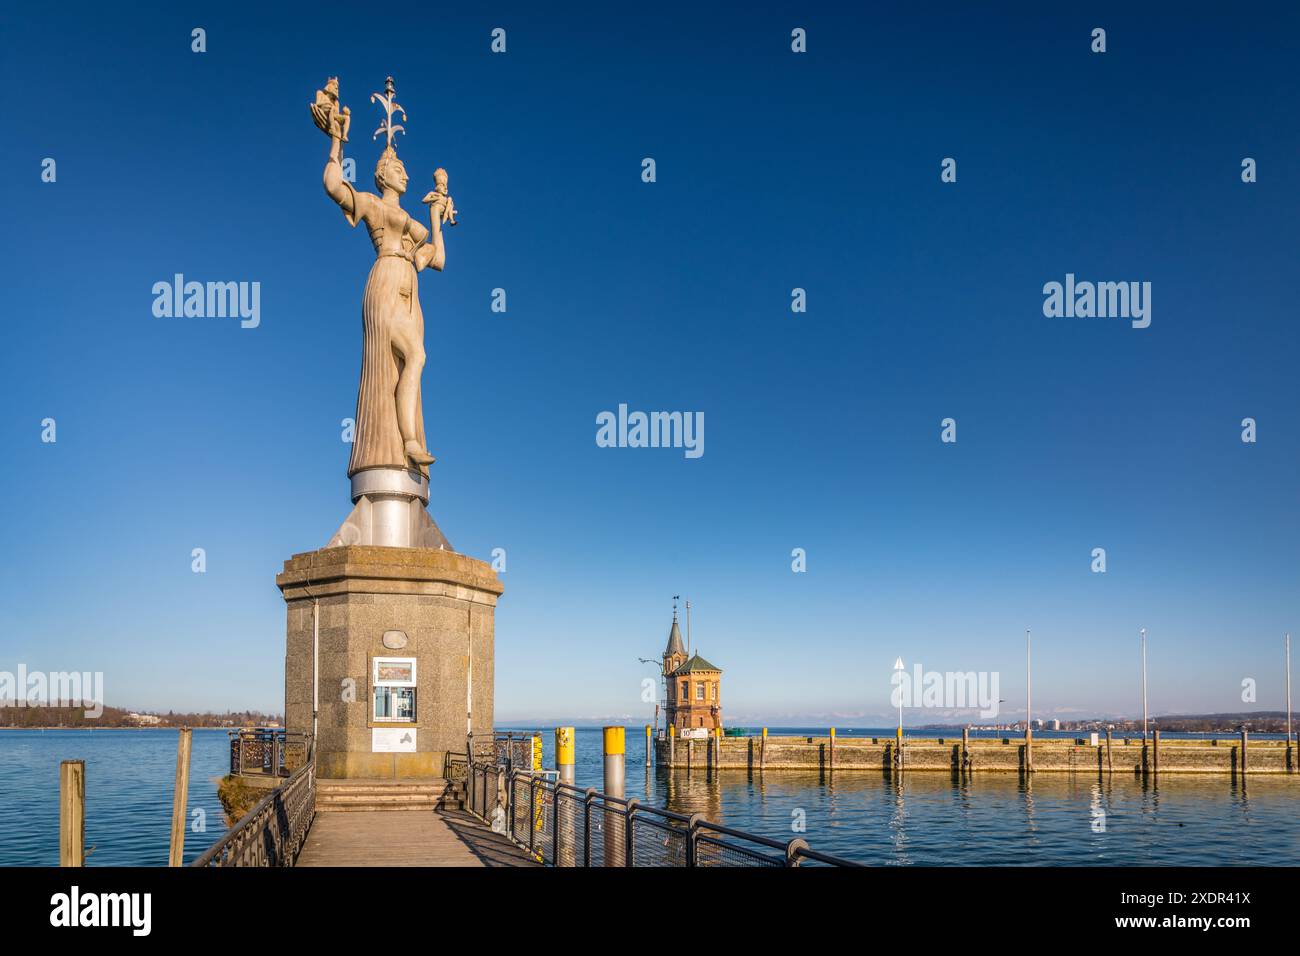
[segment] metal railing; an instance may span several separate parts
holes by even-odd
[[[289,779],[269,793],[222,838],[190,865],[196,867],[277,867],[294,865],[314,818],[316,789],[314,756],[309,753],[307,763],[295,771]]]
[[[704,820],[701,814],[684,815],[551,780],[540,774],[477,761],[471,765],[467,785],[466,804],[469,811],[502,832],[539,862],[562,867],[713,867],[734,866],[789,867],[815,865],[855,867],[862,865],[812,850],[802,838],[782,842]]]
[[[242,728],[229,731],[230,761],[230,774],[235,775],[245,775],[256,774],[286,777],[305,764],[310,750],[310,735],[299,732],[290,732],[275,728]]]

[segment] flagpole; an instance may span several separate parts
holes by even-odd
[[[1142,676],[1143,733],[1143,740],[1145,745],[1147,738],[1148,715],[1147,700],[1147,679],[1146,656],[1146,628],[1140,628],[1141,642]]]
[[[1026,628],[1026,656],[1027,678],[1027,698],[1026,729],[1031,728],[1032,718],[1032,677],[1031,654],[1032,642],[1030,629]]]
[[[1286,722],[1287,747],[1289,752],[1292,736],[1292,712],[1291,679],[1290,636],[1287,632],[1285,639],[1286,683],[1287,723]]]
[[[904,699],[902,685],[904,667],[901,656],[896,659],[896,663],[894,669],[900,676],[898,685],[899,693],[899,707],[898,736],[900,740],[902,736],[903,722],[903,701]]]
[[[688,599],[685,603],[687,623],[687,637],[688,653],[693,656],[694,653],[694,649],[691,644],[691,603]]]

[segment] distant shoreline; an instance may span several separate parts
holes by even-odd
[[[73,726],[6,726],[0,725],[0,731],[90,731],[119,730],[142,731],[178,730],[186,727],[192,730],[234,731],[253,728],[248,726],[230,727],[207,726],[201,725],[159,725],[137,726],[113,725],[97,726],[88,724]],[[278,730],[283,728],[273,728]]]

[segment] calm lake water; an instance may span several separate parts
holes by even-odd
[[[1195,777],[1167,774],[1155,786],[1121,773],[1104,782],[1095,775],[1041,774],[1025,784],[1018,774],[979,774],[960,784],[944,773],[912,773],[897,784],[876,773],[839,773],[827,780],[815,772],[771,772],[761,775],[742,770],[716,773],[645,770],[645,735],[637,728],[627,728],[627,796],[783,841],[800,836],[816,849],[872,865],[1298,865],[1300,857],[1300,777],[1254,778],[1244,787],[1229,776]],[[576,784],[600,789],[604,783],[601,732],[597,727],[576,730]],[[553,730],[543,729],[544,765],[554,767]],[[893,737],[893,729],[840,731],[840,735]],[[772,734],[825,734],[825,730],[770,728]],[[791,830],[797,810],[806,822],[806,833]],[[1036,737],[1076,737],[1074,733],[1036,732]]]
[[[86,761],[86,863],[90,866],[120,865],[165,866],[168,859],[177,741],[177,730],[102,729],[90,730],[0,730],[0,865],[58,866],[58,803],[60,762],[68,758]],[[204,826],[203,832],[186,831],[185,862],[193,860],[226,832],[215,781],[229,771],[228,733],[219,729],[193,730],[188,803],[190,826]]]
[[[817,849],[874,865],[1298,865],[1300,859],[1300,778],[1254,778],[1245,787],[1225,775],[1205,778],[1168,775],[1153,786],[1119,773],[1107,782],[1090,775],[1041,774],[1027,784],[1014,774],[983,774],[959,785],[947,774],[913,773],[897,784],[875,773],[841,773],[826,781],[815,773],[725,771],[710,777],[701,771],[646,772],[644,735],[635,728],[627,729],[627,795],[782,840],[801,836]],[[58,767],[62,759],[84,759],[87,765],[86,836],[89,865],[166,865],[176,741],[176,731],[107,729],[90,731],[0,731],[0,865],[56,865],[58,853]],[[225,832],[214,781],[228,770],[228,736],[223,730],[194,731],[189,811],[201,810],[205,832],[187,832],[186,861],[192,860]],[[576,781],[582,786],[602,786],[601,733],[598,728],[578,728]],[[546,766],[553,766],[553,737],[550,728],[542,730]],[[792,821],[804,818],[807,832],[793,832]]]

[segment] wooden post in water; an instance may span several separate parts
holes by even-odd
[[[667,727],[668,742],[669,768],[675,767],[675,726],[669,723]]]
[[[169,866],[174,867],[182,866],[185,831],[192,734],[190,728],[181,728],[179,732],[170,841]],[[278,774],[278,768],[273,765],[272,770]]]
[[[760,769],[761,771],[765,769],[765,757],[766,743],[768,735],[768,729],[763,726],[760,747]]]
[[[829,730],[829,755],[828,768],[831,773],[834,769],[835,753],[835,746],[836,730],[832,726]]]
[[[64,760],[60,766],[60,809],[59,858],[61,867],[84,867],[84,823],[85,765],[83,760]]]
[[[1025,749],[1025,768],[1026,772],[1033,772],[1032,745],[1032,730],[1027,720],[1025,731],[1024,743]]]
[[[652,729],[651,725],[645,725],[646,748],[645,765],[648,769],[651,765],[652,737]]]
[[[1108,774],[1113,772],[1112,747],[1112,732],[1110,727],[1106,728],[1106,756],[1107,770]]]
[[[1158,776],[1159,764],[1159,749],[1160,733],[1158,727],[1153,729],[1152,734],[1152,773]]]
[[[962,734],[961,754],[960,767],[963,773],[968,772],[970,763],[969,748],[969,727],[963,727]]]
[[[1247,756],[1248,734],[1247,729],[1243,726],[1240,734],[1241,746],[1241,771],[1244,777],[1248,768]]]

